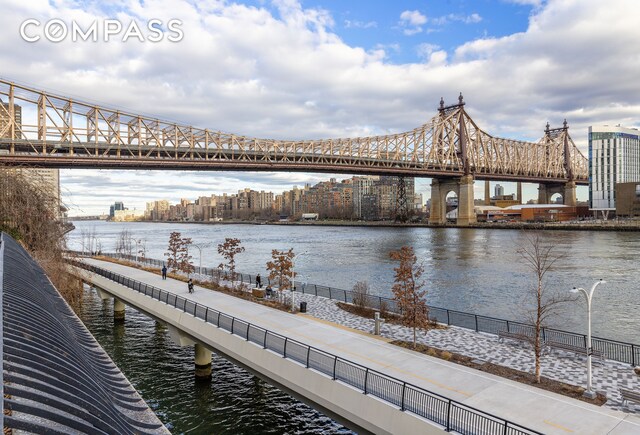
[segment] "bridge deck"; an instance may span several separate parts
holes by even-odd
[[[640,418],[626,413],[602,408],[475,370],[394,346],[379,338],[338,325],[332,325],[305,315],[294,315],[217,292],[197,287],[194,294],[188,294],[186,283],[170,279],[162,280],[160,276],[137,269],[87,258],[87,263],[118,273],[176,294],[283,335],[429,390],[492,414],[544,433],[594,433],[625,434],[640,433]]]

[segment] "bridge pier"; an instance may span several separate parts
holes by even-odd
[[[114,309],[113,314],[115,323],[121,323],[125,321],[125,304],[120,299],[116,298],[114,298]]]
[[[448,193],[452,192],[456,193],[458,200],[458,210],[456,224],[459,226],[466,226],[477,221],[474,208],[474,183],[473,176],[469,175],[465,175],[457,179],[432,179],[431,190],[431,202],[429,223],[433,225],[442,225],[446,223],[446,198]]]
[[[484,193],[484,204],[486,205],[490,205],[491,196],[490,193],[490,180],[485,180]]]
[[[538,204],[549,204],[553,195],[556,194],[561,194],[563,197],[563,204],[570,206],[577,206],[576,191],[576,184],[574,181],[570,181],[566,183],[540,184],[538,190]]]

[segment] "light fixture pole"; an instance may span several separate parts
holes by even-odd
[[[199,264],[200,272],[201,274],[202,266],[202,249],[211,246],[211,244],[209,243],[201,243],[195,244],[197,243],[192,243],[192,247],[193,246],[198,249],[199,253]]]
[[[135,262],[137,263],[138,261],[139,247],[142,243],[142,241],[141,239],[139,240],[134,239],[134,241],[136,244],[136,249]]]
[[[592,384],[592,355],[591,332],[591,306],[593,294],[597,286],[606,282],[601,279],[593,284],[589,292],[588,292],[583,288],[573,288],[570,292],[575,293],[581,292],[585,296],[587,303],[587,344],[586,342],[587,350],[587,389],[583,395],[588,398],[592,399],[596,397],[596,393],[593,391]]]
[[[306,250],[305,252],[299,254],[292,259],[292,278],[291,299],[291,311],[295,313],[295,259],[296,257],[300,257],[307,254]]]

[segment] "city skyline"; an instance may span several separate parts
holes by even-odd
[[[415,1],[395,5],[329,1],[215,2],[203,6],[190,2],[157,1],[141,3],[133,1],[107,6],[92,2],[27,3],[7,0],[0,22],[3,34],[0,53],[3,77],[84,99],[207,128],[260,137],[312,138],[372,135],[410,130],[434,116],[440,96],[452,103],[462,90],[470,114],[485,131],[497,136],[536,141],[542,136],[546,121],[557,127],[567,117],[572,137],[586,155],[588,126],[603,124],[637,127],[640,92],[635,76],[637,65],[635,43],[639,36],[633,17],[640,4],[623,0],[605,4],[598,1],[500,1],[469,4],[459,1],[433,5]],[[248,184],[276,192],[288,185],[314,183],[325,178],[326,174],[227,172],[146,172],[62,170],[60,175],[63,200],[72,215],[98,214],[103,204],[124,198],[142,208],[141,196],[179,198],[212,186],[214,191],[237,190]],[[42,40],[30,44],[20,38],[19,27],[28,18],[43,22],[61,17],[83,23],[110,18],[139,21],[181,19],[184,38],[178,42],[74,42],[67,40],[58,43]],[[416,179],[416,190],[428,199],[430,179]],[[535,185],[524,185],[524,199],[535,198]],[[587,189],[578,189],[578,199],[587,200]],[[477,183],[475,189],[478,195],[483,188]],[[334,174],[338,179],[352,174]]]

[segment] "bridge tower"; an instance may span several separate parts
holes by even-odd
[[[558,193],[563,196],[563,204],[571,206],[577,206],[575,176],[572,163],[572,154],[573,144],[568,131],[568,124],[565,118],[563,123],[563,127],[551,129],[549,123],[546,124],[545,133],[542,142],[546,145],[547,149],[546,156],[548,165],[552,165],[555,162],[561,163],[566,174],[568,181],[564,183],[540,183],[538,191],[538,204],[548,204],[554,194]]]
[[[465,226],[477,222],[474,207],[474,178],[471,172],[471,163],[468,157],[468,135],[463,97],[461,92],[456,105],[445,106],[443,97],[440,101],[439,112],[439,122],[434,133],[434,147],[443,155],[452,142],[455,146],[455,156],[463,170],[463,177],[433,177],[431,188],[430,224],[441,225],[446,223],[446,197],[449,192],[455,192],[458,199],[458,204],[456,224],[460,226]]]

